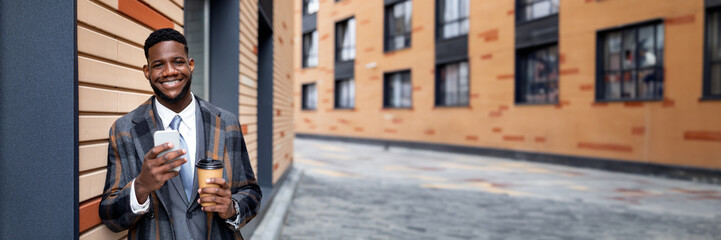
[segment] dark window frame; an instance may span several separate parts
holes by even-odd
[[[651,20],[643,21],[619,26],[598,30],[596,36],[596,77],[595,81],[596,87],[595,102],[632,102],[655,101],[663,101],[665,90],[665,65],[666,35],[666,25],[663,19],[653,19]],[[629,70],[621,64],[619,70],[605,70],[606,37],[612,33],[620,32],[622,36],[620,45],[623,51],[624,35],[625,31],[635,31],[634,40],[636,43],[634,53],[633,67]],[[661,84],[659,96],[647,97],[640,97],[640,91],[637,83],[636,85],[636,93],[637,97],[623,97],[624,91],[623,81],[624,71],[630,71],[637,74],[641,71],[650,70],[655,70],[654,77],[656,82],[660,82]],[[655,57],[655,65],[650,67],[642,67],[638,56],[641,50],[638,43],[639,29],[649,26],[653,26],[653,33]],[[605,82],[605,75],[610,72],[618,72],[621,97],[608,99],[605,97],[607,85]],[[663,46],[660,57],[657,47],[658,39],[658,25],[660,24],[663,30]],[[645,81],[645,79],[634,79],[635,82]]]
[[[318,90],[316,81],[311,83],[305,83],[301,85],[301,110],[308,111],[313,111],[317,110],[318,106],[318,100],[317,102],[318,96]],[[310,86],[313,86],[315,89],[316,99],[314,108],[309,107],[307,103],[308,103],[307,94],[307,88],[305,88]]]
[[[355,16],[351,16],[349,17],[335,22],[334,27],[335,39],[334,44],[335,54],[334,52],[335,62],[344,62],[353,61],[356,59],[357,55],[357,42],[355,42],[353,46],[354,50],[355,53],[353,58],[348,60],[341,60],[341,53],[343,49],[343,48],[342,44],[338,45],[339,41],[340,35],[337,30],[338,30],[338,25],[341,24],[346,24],[346,30],[348,29],[347,25],[348,25],[350,19],[355,19]],[[354,35],[357,41],[357,24],[356,26],[356,33],[354,33]]]
[[[400,48],[391,49],[391,44],[395,36],[401,35],[402,34],[396,34],[392,31],[394,23],[393,20],[393,12],[395,5],[401,4],[410,3],[412,9],[412,0],[406,0],[395,2],[385,5],[384,12],[384,52],[390,52],[410,48],[412,43],[412,22],[413,10],[410,11],[411,19],[410,24],[402,35],[406,37],[406,42],[404,46]]]
[[[560,96],[560,60],[559,45],[557,41],[553,43],[545,44],[516,50],[516,61],[515,96],[515,105],[535,105],[558,104]],[[555,81],[548,81],[544,84],[551,85],[555,82],[557,94],[555,99],[546,99],[546,101],[531,101],[528,99],[523,98],[527,92],[522,90],[528,87],[529,84],[532,84],[524,73],[527,66],[527,59],[533,54],[541,50],[545,50],[547,51],[556,46],[556,64],[555,68],[556,72],[556,76]],[[549,98],[551,93],[546,93]],[[539,85],[544,83],[535,83]]]
[[[436,40],[449,40],[451,39],[467,37],[470,30],[470,8],[467,16],[458,18],[449,22],[445,22],[445,19],[443,14],[445,10],[445,4],[446,0],[436,0],[436,22],[435,20],[436,27]],[[469,22],[468,32],[451,37],[447,38],[443,38],[444,24],[454,23],[458,22],[459,24],[465,20],[468,20]],[[470,0],[468,0],[470,6],[473,2]],[[461,7],[461,4],[459,4],[459,7]]]
[[[410,69],[404,69],[406,70],[401,70],[390,72],[384,73],[383,88],[383,109],[412,109],[413,105],[413,95],[412,74]],[[408,92],[410,100],[410,106],[393,106],[391,103],[391,99],[392,95],[390,83],[390,77],[397,74],[401,74],[401,80],[403,83],[406,79],[405,76],[407,76],[407,80],[410,87],[410,91]],[[403,95],[403,93],[400,94]]]
[[[517,24],[541,20],[550,17],[558,15],[560,11],[560,0],[559,3],[559,8],[555,13],[551,13],[548,15],[541,17],[530,19],[526,16],[524,11],[527,6],[535,4],[539,2],[553,1],[551,0],[531,0],[534,2],[530,3],[525,3],[526,0],[516,0],[516,20]]]
[[[310,49],[306,49],[305,47],[306,47],[305,41],[306,39],[306,35],[310,35],[310,41],[313,41],[313,33],[316,33],[316,37],[317,35],[317,29],[313,29],[312,31],[309,31],[302,34],[302,44],[301,48],[302,54],[302,67],[303,69],[310,68],[314,68],[318,66],[318,63],[315,64],[317,65],[311,66],[308,65],[308,61],[310,56]],[[316,48],[319,48],[319,38],[317,42],[316,40]],[[316,52],[315,57],[318,58],[318,52]]]
[[[471,91],[472,88],[471,83],[471,71],[472,71],[470,58],[466,58],[461,60],[449,62],[444,63],[436,64],[436,76],[434,85],[435,87],[435,91],[434,107],[452,108],[455,107],[470,107]],[[441,81],[442,73],[443,69],[449,65],[457,64],[459,65],[464,62],[466,62],[468,66],[467,80],[468,88],[466,104],[448,104],[442,103],[441,99],[445,97],[445,90],[443,86],[441,86]],[[458,93],[460,93],[460,89],[458,89]]]
[[[711,91],[712,78],[711,69],[713,63],[721,64],[721,60],[712,60],[711,52],[712,50],[711,45],[714,44],[710,41],[711,35],[711,26],[710,24],[713,19],[712,18],[713,13],[718,13],[719,22],[719,26],[721,26],[721,6],[717,6],[713,7],[710,7],[705,10],[704,35],[704,72],[702,90],[702,96],[700,100],[721,100],[721,94],[712,94]],[[717,31],[721,32],[721,29],[717,30]],[[721,41],[721,36],[718,40]]]
[[[335,79],[334,82],[334,109],[355,109],[356,104],[355,103],[355,97],[356,99],[355,90],[355,78],[351,77],[352,78],[345,78]],[[341,101],[339,91],[342,90],[338,88],[339,82],[343,82],[341,81],[352,81],[353,83],[353,96],[351,100],[352,102],[352,106],[341,106]]]

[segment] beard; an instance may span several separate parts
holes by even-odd
[[[162,100],[169,103],[176,103],[180,101],[188,94],[192,81],[192,75],[188,75],[188,80],[186,84],[178,95],[174,98],[172,98],[163,93],[163,92],[154,85],[150,84],[156,96]]]

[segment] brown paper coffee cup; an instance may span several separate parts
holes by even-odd
[[[199,188],[200,189],[207,187],[216,187],[220,188],[219,184],[212,184],[206,183],[206,180],[210,178],[222,178],[223,174],[223,163],[218,160],[202,159],[196,163],[196,169]],[[202,203],[202,207],[215,205],[215,203]],[[200,197],[211,196],[215,194],[201,194]]]

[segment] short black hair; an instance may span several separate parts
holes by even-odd
[[[144,51],[146,59],[149,57],[148,52],[151,47],[160,42],[167,41],[175,41],[180,43],[184,45],[186,56],[188,53],[188,48],[186,40],[183,34],[174,29],[170,28],[163,28],[155,31],[150,34],[146,40],[144,46]]]

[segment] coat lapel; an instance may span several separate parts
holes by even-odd
[[[152,97],[143,103],[133,117],[134,128],[132,134],[138,160],[140,161],[136,161],[138,165],[138,169],[142,169],[142,163],[144,160],[145,155],[154,145],[153,138],[153,134],[158,128],[158,122],[153,104],[154,97]],[[164,184],[159,190],[155,191],[156,194],[167,214],[169,215],[168,209],[170,201],[169,199],[168,184]]]
[[[222,160],[222,151],[224,151],[224,144],[225,133],[224,129],[225,127],[220,117],[220,111],[216,108],[201,99],[196,97],[199,107],[199,112],[202,118],[202,124],[203,138],[201,142],[205,142],[204,146],[205,154],[196,154],[203,157],[195,160],[198,161],[201,159],[211,159]],[[192,199],[194,199],[190,206],[191,210],[200,206],[195,199],[197,199],[198,182],[197,173],[194,182],[194,189]],[[195,125],[199,126],[201,125],[197,124]]]
[[[205,140],[206,158],[218,160],[222,160],[222,154],[224,150],[225,133],[224,128],[226,127],[221,119],[219,110],[205,101],[199,100],[200,106],[203,117]]]

